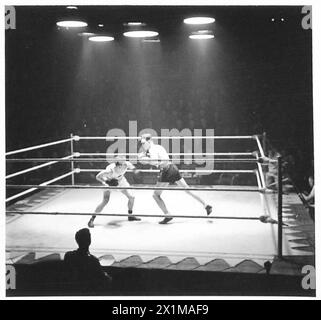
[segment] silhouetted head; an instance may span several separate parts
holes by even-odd
[[[314,185],[314,177],[313,176],[309,176],[308,179],[309,186],[312,188]]]
[[[88,250],[89,247],[91,243],[91,236],[90,232],[88,228],[83,228],[76,232],[75,237],[75,239],[79,247],[79,249],[84,249]]]

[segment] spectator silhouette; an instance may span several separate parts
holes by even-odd
[[[309,186],[310,188],[310,193],[309,191],[306,195],[304,192],[303,196],[307,202],[311,203],[309,204],[314,204],[315,195],[314,184],[314,178],[313,176],[309,176],[308,179]]]
[[[302,196],[304,198],[308,205],[309,211],[310,216],[313,221],[315,221],[315,205],[314,207],[315,195],[314,182],[314,178],[313,176],[309,176],[308,179],[309,186],[310,188],[310,192],[308,193],[303,193]]]
[[[67,280],[71,285],[72,289],[89,291],[93,290],[95,291],[104,290],[108,290],[110,287],[112,279],[108,274],[103,271],[98,259],[94,256],[90,254],[89,249],[91,242],[91,235],[89,229],[85,228],[76,232],[75,239],[77,243],[79,248],[77,250],[66,252],[64,259],[65,265],[67,269],[68,278]]]

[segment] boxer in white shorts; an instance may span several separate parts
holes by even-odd
[[[119,157],[115,159],[115,161],[107,166],[106,169],[101,171],[97,174],[96,179],[104,185],[106,186],[110,186],[129,187],[130,185],[127,180],[125,176],[127,169],[137,171],[134,165],[122,158]],[[95,208],[95,213],[100,213],[108,203],[110,198],[110,194],[111,190],[105,190],[103,194],[103,199],[101,203]],[[132,214],[134,203],[135,198],[129,190],[124,189],[120,191],[128,198],[128,213]],[[87,225],[91,228],[95,227],[94,226],[94,221],[97,215],[93,215],[89,221]],[[129,216],[128,219],[130,221],[140,221],[141,219],[134,216]]]

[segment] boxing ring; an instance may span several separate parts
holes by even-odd
[[[250,175],[255,178],[256,185],[190,185],[190,190],[203,197],[205,201],[213,206],[213,212],[208,217],[204,212],[204,208],[185,192],[185,188],[180,188],[175,186],[161,187],[145,183],[133,184],[128,188],[104,186],[77,182],[79,174],[95,174],[102,170],[82,165],[86,164],[106,166],[106,162],[111,161],[115,155],[124,155],[131,161],[137,160],[137,153],[88,153],[77,151],[77,145],[82,141],[99,140],[106,141],[106,137],[81,137],[72,135],[69,138],[23,149],[7,152],[6,161],[12,166],[29,163],[41,163],[6,175],[6,181],[46,168],[64,164],[67,169],[58,176],[37,184],[27,183],[21,184],[7,183],[7,192],[11,192],[6,201],[6,243],[7,263],[13,263],[24,260],[26,256],[33,254],[33,261],[38,261],[46,257],[54,257],[63,259],[65,252],[76,249],[74,238],[75,231],[85,227],[97,204],[101,201],[103,190],[118,191],[124,189],[131,189],[135,196],[134,215],[143,220],[132,222],[127,220],[127,199],[119,192],[112,192],[109,203],[96,218],[95,228],[91,229],[92,241],[90,252],[99,258],[102,265],[114,265],[131,257],[136,256],[144,263],[163,257],[176,264],[185,259],[193,259],[201,265],[205,265],[213,261],[223,260],[230,266],[235,266],[247,259],[262,267],[266,261],[273,261],[274,257],[312,255],[313,253],[299,251],[299,245],[294,246],[293,242],[297,237],[292,233],[287,233],[285,227],[291,226],[290,213],[284,214],[282,187],[282,158],[270,159],[265,155],[262,136],[156,137],[152,139],[192,139],[247,140],[253,142],[256,147],[251,152],[199,153],[168,153],[171,158],[182,156],[191,161],[199,160],[212,161],[218,164],[245,164],[249,169],[180,169],[180,173],[196,177],[205,173],[216,175]],[[16,158],[17,154],[28,154],[35,150],[67,144],[71,154],[61,157],[32,157]],[[157,224],[164,216],[151,195],[156,189],[164,190],[162,196],[174,219],[166,225]],[[277,191],[271,191],[266,183],[264,167],[273,162],[278,169]],[[138,170],[144,175],[157,174],[160,170],[143,168]],[[140,137],[108,137],[107,141],[122,139],[129,141]],[[170,264],[164,263],[165,269]],[[127,175],[131,174],[129,169]]]

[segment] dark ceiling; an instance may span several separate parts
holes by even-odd
[[[176,32],[181,24],[184,18],[195,15],[202,15],[211,16],[216,19],[216,23],[206,27],[217,28],[216,32],[219,32],[219,27],[229,28],[231,30],[237,30],[242,29],[242,32],[251,31],[259,31],[276,26],[285,28],[290,26],[300,28],[302,18],[301,7],[293,6],[202,6],[105,6],[78,6],[78,10],[69,10],[64,6],[16,6],[17,16],[17,29],[21,32],[29,32],[35,29],[40,30],[44,32],[55,27],[58,20],[66,18],[77,17],[84,19],[88,24],[88,31],[97,31],[97,23],[104,23],[104,28],[99,31],[114,32],[116,37],[126,30],[122,23],[135,20],[146,22],[148,27],[153,28],[161,33]],[[280,18],[285,17],[285,22],[281,23]],[[272,17],[276,19],[275,23],[271,22]],[[23,11],[23,15],[19,16],[19,11]]]

